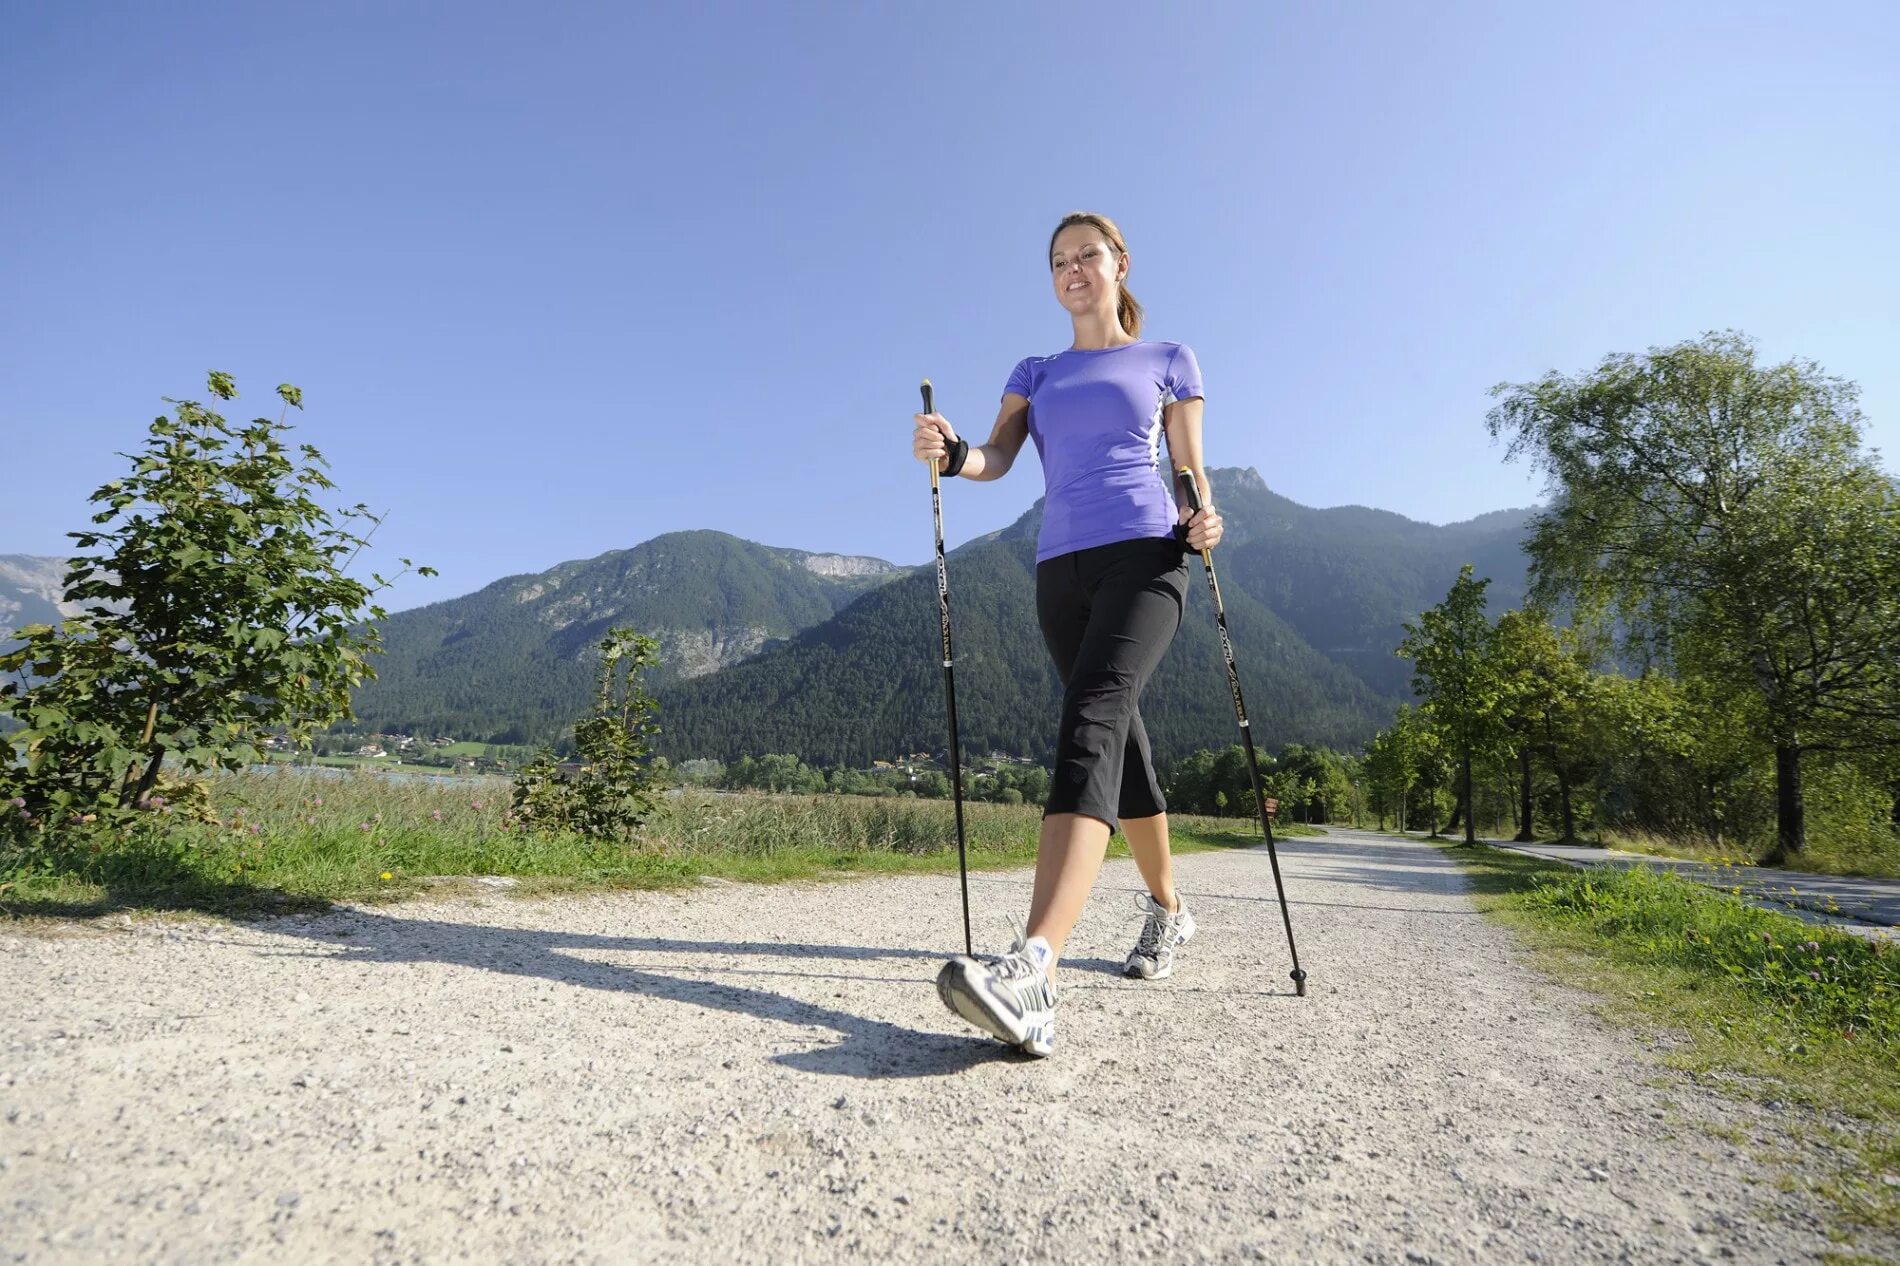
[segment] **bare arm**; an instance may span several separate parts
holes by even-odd
[[[1028,436],[1029,401],[1021,395],[1009,393],[1004,395],[988,442],[971,448],[959,473],[961,477],[984,481],[998,479],[1009,470]],[[917,414],[913,453],[921,460],[943,462],[949,446],[957,437],[954,428],[939,414]]]
[[[1203,398],[1195,397],[1166,405],[1164,412],[1164,425],[1171,462],[1170,485],[1174,490],[1179,510],[1179,521],[1188,523],[1188,545],[1197,551],[1212,548],[1224,534],[1224,524],[1214,505],[1213,495],[1205,473],[1202,445]],[[1199,514],[1191,514],[1178,478],[1171,477],[1183,467],[1189,468],[1199,488],[1204,509]]]

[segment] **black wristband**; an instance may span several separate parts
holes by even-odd
[[[940,472],[943,477],[954,477],[961,471],[967,459],[969,448],[967,441],[958,438],[950,447],[946,464]]]

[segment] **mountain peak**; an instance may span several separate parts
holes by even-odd
[[[1266,482],[1256,469],[1251,467],[1236,467],[1234,468],[1212,468],[1207,471],[1211,482],[1216,482],[1225,489],[1253,492],[1269,492]]]

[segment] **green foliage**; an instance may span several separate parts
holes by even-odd
[[[1316,824],[1351,817],[1357,761],[1315,745],[1289,744],[1275,757],[1259,756],[1262,788],[1267,796],[1278,801],[1277,821]],[[1257,819],[1259,811],[1254,795],[1244,747],[1236,743],[1218,752],[1201,748],[1173,766],[1164,788],[1171,812]]]
[[[176,416],[156,418],[129,474],[93,492],[93,527],[71,534],[80,548],[65,577],[65,599],[85,610],[60,624],[17,629],[22,645],[0,657],[0,712],[24,724],[6,737],[21,758],[0,768],[0,798],[23,802],[0,823],[0,839],[17,854],[43,855],[56,845],[47,832],[119,820],[149,800],[167,760],[186,771],[237,768],[260,759],[255,743],[266,727],[299,739],[349,713],[349,691],[372,674],[367,659],[377,646],[372,598],[389,581],[375,575],[369,585],[344,573],[368,539],[355,525],[379,521],[360,505],[333,517],[315,498],[333,487],[316,448],[288,446],[283,418],[236,425],[195,401],[173,401]],[[222,401],[237,395],[230,375],[213,372],[208,387]],[[302,405],[296,387],[278,388],[285,410]]]
[[[1591,777],[1598,755],[1586,725],[1590,658],[1576,629],[1554,627],[1542,610],[1536,608],[1504,612],[1494,628],[1495,669],[1500,691],[1498,718],[1508,744],[1517,753],[1521,809],[1527,797],[1532,801],[1531,820],[1520,823],[1520,838],[1532,838],[1535,818],[1534,774],[1538,765],[1549,771],[1556,784],[1557,817],[1561,820],[1560,840],[1571,842],[1579,836],[1575,790]]]
[[[694,783],[727,789],[789,794],[825,793],[876,796],[902,795],[938,799],[951,797],[952,788],[946,771],[930,763],[910,760],[881,769],[862,770],[836,766],[824,771],[808,765],[792,754],[780,753],[757,757],[743,756],[729,765],[707,760],[687,761],[681,767]],[[1049,774],[1044,768],[993,759],[964,764],[964,800],[1004,803],[1042,803],[1049,791]]]
[[[1505,684],[1500,674],[1496,630],[1486,616],[1484,590],[1490,581],[1474,579],[1474,568],[1467,563],[1444,600],[1405,626],[1406,636],[1397,653],[1414,661],[1413,690],[1424,699],[1426,715],[1443,730],[1449,752],[1459,760],[1462,777],[1459,799],[1469,807],[1472,800],[1474,762],[1497,758],[1504,737]],[[1467,843],[1475,840],[1474,812],[1464,813]],[[1428,781],[1428,790],[1436,791],[1437,780]]]
[[[1535,521],[1530,544],[1535,592],[1543,599],[1570,599],[1586,617],[1613,612],[1642,661],[1756,700],[1777,759],[1777,857],[1799,852],[1806,842],[1799,768],[1804,753],[1891,751],[1900,740],[1900,492],[1862,447],[1856,387],[1807,361],[1758,366],[1753,342],[1733,332],[1605,360],[1590,374],[1496,387],[1503,401],[1488,415],[1492,435],[1511,433],[1511,456],[1526,456],[1550,477],[1554,501]]]
[[[1524,899],[1526,907],[1577,921],[1653,965],[1676,965],[1702,975],[1725,976],[1751,1000],[1776,1012],[1791,1028],[1812,1039],[1863,1041],[1900,1057],[1900,954],[1890,945],[1803,925],[1674,876],[1639,867],[1627,870],[1593,868],[1542,878]]]
[[[654,702],[645,690],[640,675],[657,661],[657,642],[630,629],[615,628],[599,643],[599,665],[593,710],[575,725],[576,770],[562,770],[548,753],[519,772],[513,786],[513,807],[520,820],[533,829],[568,831],[600,840],[628,840],[653,808],[651,793],[654,781],[651,740],[656,731]]]
[[[823,773],[808,766],[794,754],[774,753],[755,758],[746,755],[726,766],[721,782],[722,787],[737,790],[745,789],[779,793],[810,794],[823,789],[826,781]]]

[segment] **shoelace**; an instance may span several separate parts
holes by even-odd
[[[1037,966],[1028,952],[1026,926],[1017,916],[1010,916],[1010,923],[1015,936],[1010,950],[987,961],[986,966],[997,980],[1023,992],[1035,987],[1039,979],[1041,991],[1048,991],[1050,987],[1046,977]]]
[[[1138,940],[1137,952],[1148,957],[1158,958],[1164,940],[1171,935],[1173,922],[1177,916],[1164,910],[1150,898],[1150,904],[1143,906],[1138,898],[1138,905],[1148,912]]]
[[[990,960],[991,969],[1000,979],[1009,980],[1031,977],[1036,974],[1036,968],[1027,951],[1027,937],[1026,924],[1019,916],[1011,915],[1008,920],[1013,936],[1010,950]]]

